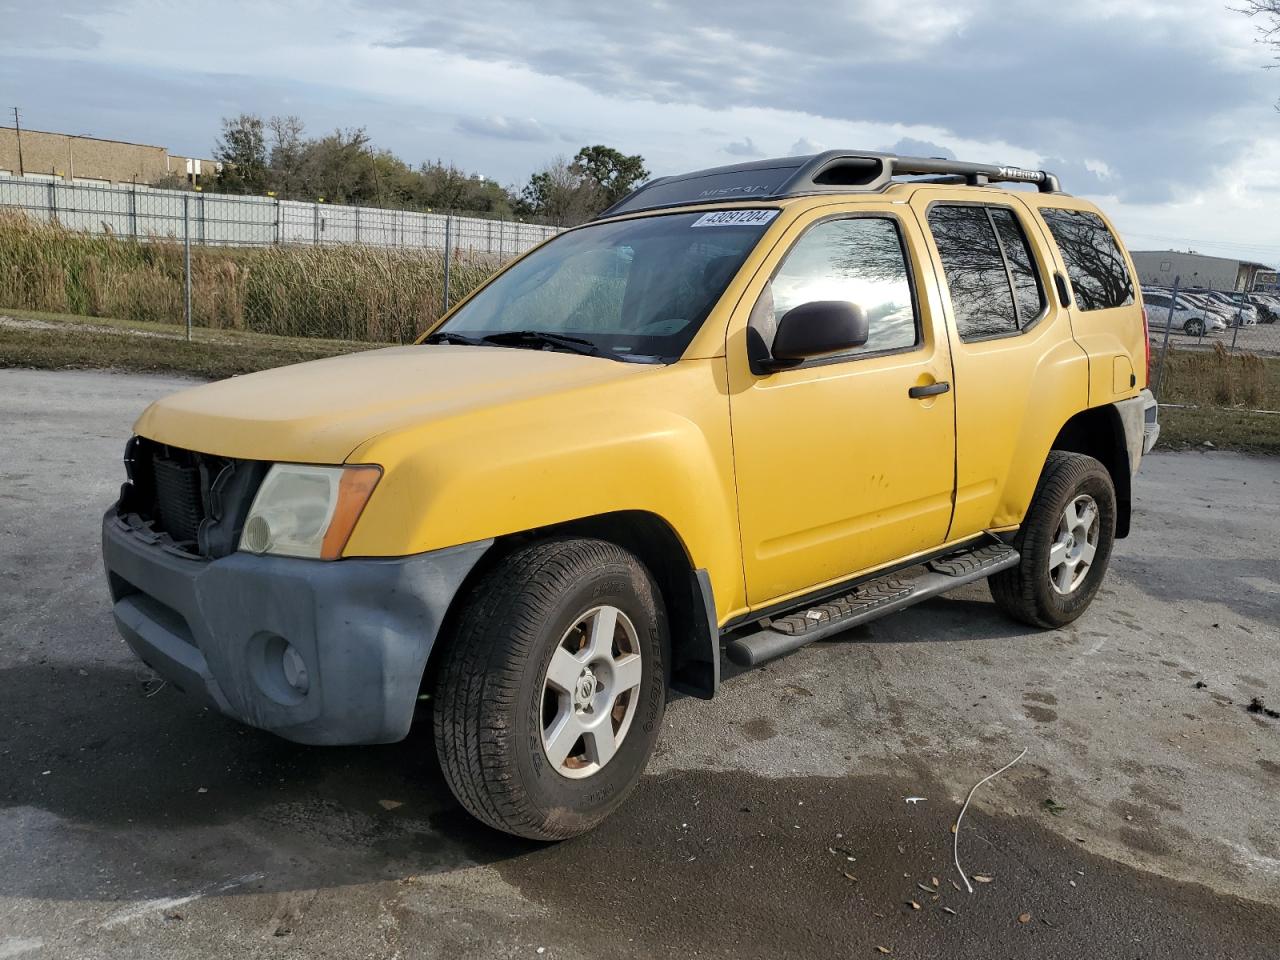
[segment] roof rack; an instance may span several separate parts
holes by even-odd
[[[1006,182],[1034,183],[1043,193],[1061,193],[1059,178],[1046,171],[929,157],[904,157],[883,153],[834,150],[813,155],[759,161],[707,169],[650,181],[600,214],[597,219],[643,210],[735,200],[771,200],[824,193],[881,192],[899,177],[927,177],[926,182],[977,186]]]

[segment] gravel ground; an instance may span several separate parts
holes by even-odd
[[[621,812],[594,834],[554,846],[519,842],[475,826],[446,793],[426,728],[391,747],[341,749],[301,748],[198,709],[136,662],[112,629],[98,552],[98,520],[122,477],[119,457],[132,420],[148,400],[185,385],[181,380],[99,373],[0,370],[0,836],[0,957],[721,957],[925,956],[1274,957],[1280,934],[1280,721],[1246,709],[1254,697],[1280,708],[1280,461],[1213,452],[1150,456],[1139,479],[1133,537],[1119,544],[1107,584],[1088,615],[1064,631],[1032,632],[1001,618],[980,584],[807,649],[756,672],[731,675],[714,703],[676,699],[645,781]],[[953,865],[951,824],[970,786],[1026,749],[1023,761],[982,788],[962,825],[958,849],[967,872],[992,878],[967,894]]]

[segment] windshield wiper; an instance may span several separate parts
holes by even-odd
[[[434,333],[425,338],[422,342],[429,345],[444,344],[479,346],[489,346],[485,339],[479,339],[445,331]]]
[[[485,342],[502,346],[526,347],[546,347],[584,355],[615,357],[602,351],[590,341],[582,338],[561,334],[532,330],[514,330],[487,335],[482,338]]]

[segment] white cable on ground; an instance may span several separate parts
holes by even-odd
[[[1015,765],[1027,752],[1028,748],[1024,747],[1020,754],[1007,764],[981,780],[971,788],[955,824],[953,831],[953,850],[955,865],[963,880],[969,893],[973,894],[974,890],[960,864],[958,856],[958,843],[960,823],[971,800],[977,789],[987,782]]]

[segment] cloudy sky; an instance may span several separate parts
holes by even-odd
[[[0,106],[19,105],[29,127],[162,144],[180,154],[209,155],[221,115],[297,113],[314,133],[357,124],[408,161],[441,158],[507,183],[523,182],[546,159],[596,141],[643,154],[654,174],[830,147],[883,149],[1050,168],[1061,174],[1066,189],[1102,201],[1134,248],[1188,248],[1268,262],[1280,262],[1280,71],[1265,71],[1271,53],[1255,41],[1254,25],[1219,0],[913,0],[837,0],[816,6],[768,0],[590,3],[577,0],[320,0],[288,4],[226,0],[193,6],[131,0],[0,0]]]

